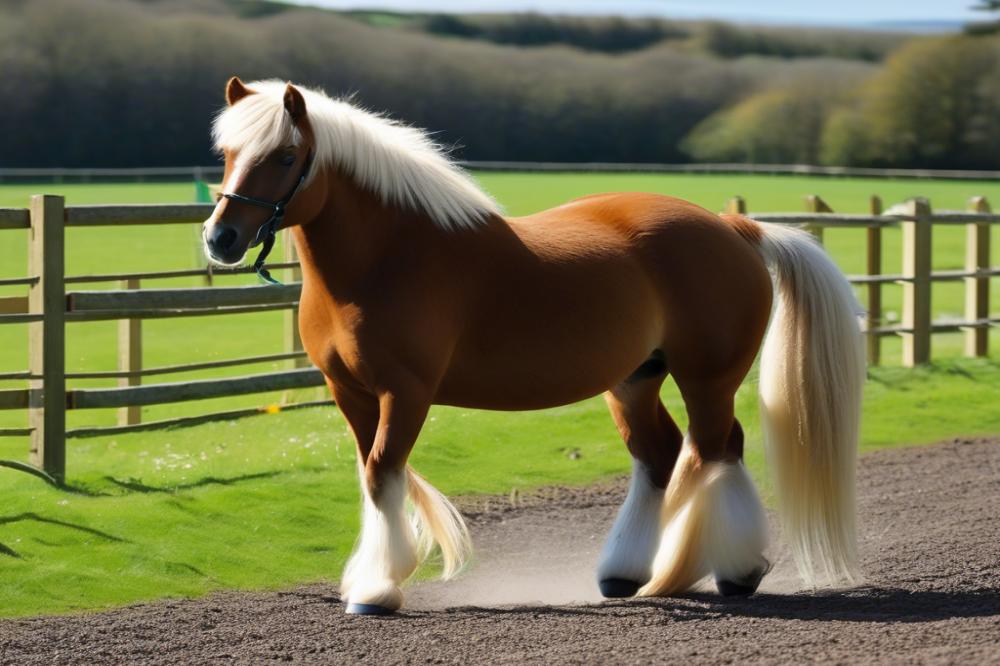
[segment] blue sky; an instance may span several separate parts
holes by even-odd
[[[552,13],[644,15],[683,18],[714,18],[765,23],[798,23],[836,25],[852,25],[881,22],[967,21],[984,15],[968,9],[976,0],[838,0],[834,2],[821,2],[805,0],[292,0],[301,3],[345,9],[354,8],[380,8],[414,11],[473,12],[535,11]]]

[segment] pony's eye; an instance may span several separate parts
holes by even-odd
[[[288,153],[283,155],[280,162],[282,166],[290,166],[295,163],[296,155],[293,153]]]

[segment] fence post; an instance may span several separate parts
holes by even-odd
[[[906,215],[910,218],[901,222],[903,233],[903,276],[907,279],[903,284],[903,325],[908,331],[903,334],[903,366],[910,367],[930,361],[931,316],[931,241],[932,237],[931,206],[927,199],[917,198],[909,201]]]
[[[724,208],[724,212],[728,214],[734,214],[745,215],[747,212],[747,207],[745,199],[742,197],[737,195],[728,200]]]
[[[123,372],[133,373],[126,377],[119,378],[118,385],[122,387],[140,386],[141,378],[138,374],[142,369],[142,324],[141,319],[120,319],[118,323],[118,369]],[[135,425],[141,422],[141,406],[130,405],[118,409],[118,425]],[[121,287],[125,289],[136,290],[140,289],[140,281],[136,279],[127,279],[122,281]]]
[[[867,286],[867,304],[866,327],[869,332],[866,340],[868,363],[873,366],[877,366],[880,362],[881,335],[869,333],[882,325],[882,306],[881,302],[882,286],[881,282],[869,282]],[[880,226],[866,228],[866,272],[868,276],[880,276],[882,272],[882,230]],[[883,208],[880,197],[872,195],[870,199],[870,215],[875,216],[881,216]]]
[[[985,223],[971,223],[966,226],[966,246],[965,269],[968,272],[991,269],[990,246],[990,225]],[[986,276],[965,278],[965,320],[980,323],[989,319],[989,296],[990,278]],[[986,325],[965,330],[965,355],[970,357],[986,356],[988,352],[989,330]],[[990,205],[984,197],[975,197],[969,200],[968,211],[976,213],[991,213]]]
[[[33,463],[61,482],[65,480],[65,433],[66,411],[65,346],[65,300],[64,268],[65,202],[62,196],[36,195],[31,198],[28,262],[29,274],[39,279],[30,286],[28,300],[30,313],[43,315],[41,321],[31,323],[29,334],[29,370],[33,378],[29,382],[29,424],[33,428],[31,436],[31,458]]]
[[[806,195],[805,200],[806,212],[823,213],[829,213],[833,212],[832,208],[818,195]],[[816,224],[809,224],[804,228],[814,236],[819,244],[823,245],[823,227]]]

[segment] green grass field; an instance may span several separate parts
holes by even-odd
[[[181,429],[71,440],[68,453],[70,492],[55,491],[30,477],[0,468],[0,617],[98,608],[169,596],[199,595],[220,588],[271,588],[336,577],[357,531],[357,496],[352,443],[335,408],[296,411]],[[497,413],[435,407],[413,456],[414,466],[448,494],[501,493],[555,483],[582,484],[628,471],[628,458],[599,397],[563,408],[527,413]],[[864,212],[869,194],[880,193],[888,205],[913,195],[929,196],[936,208],[963,208],[968,197],[980,194],[1000,202],[1000,184],[783,177],[572,174],[482,174],[481,181],[514,214],[524,214],[589,192],[638,189],[670,193],[718,210],[731,194],[745,195],[752,211],[800,211],[804,194],[818,193],[840,212]],[[885,341],[886,367],[871,369],[865,398],[864,449],[928,442],[952,436],[1000,432],[1000,353],[985,359],[959,359],[960,335],[935,336],[935,365],[915,370],[898,368],[898,341]],[[280,313],[145,322],[145,364],[152,366],[281,351]],[[67,260],[68,274],[186,268],[200,262],[196,229],[177,227],[69,230]],[[187,184],[0,186],[0,206],[25,206],[31,192],[64,193],[69,204],[191,201],[194,186]],[[116,360],[114,323],[76,324],[70,330],[67,357],[70,369],[113,369]],[[738,413],[748,432],[748,464],[766,491],[752,375],[738,395]],[[274,402],[273,394],[147,408],[145,420]],[[864,255],[860,231],[827,232],[828,246],[846,272],[860,272]],[[25,368],[27,332],[23,325],[0,328],[0,372]],[[24,275],[25,234],[0,231],[0,278]],[[934,233],[935,268],[962,266],[962,229]],[[961,287],[935,287],[935,314],[961,313]],[[27,460],[27,442],[24,438],[0,439],[0,457]],[[71,412],[70,425],[113,423],[111,411]],[[886,232],[885,270],[898,270],[899,233]],[[685,421],[679,396],[668,382],[663,397],[679,421]],[[23,412],[0,412],[0,427],[24,425]],[[885,288],[885,310],[899,309],[898,287]],[[164,381],[232,374],[224,370],[163,377]],[[167,280],[150,286],[197,285],[195,280]],[[222,278],[225,284],[252,284],[252,276]],[[1000,257],[999,234],[994,234],[993,257]],[[18,388],[18,382],[0,382],[0,388]],[[1000,310],[996,289],[992,311]],[[7,288],[0,295],[23,293]]]

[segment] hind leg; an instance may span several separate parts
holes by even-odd
[[[768,540],[766,515],[755,486],[743,463],[744,431],[739,421],[734,418],[723,460],[710,463],[718,469],[718,477],[711,481],[718,485],[720,497],[713,523],[707,527],[709,538],[706,545],[707,555],[718,591],[724,596],[748,596],[754,593],[765,575],[770,571],[770,564],[763,555]]]
[[[733,396],[721,400],[715,391],[701,391],[689,388],[685,398],[689,405],[691,445],[705,469],[702,492],[707,496],[703,510],[705,523],[704,549],[706,562],[714,577],[719,592],[727,596],[753,594],[770,567],[763,555],[768,540],[766,515],[755,486],[743,463],[744,431],[734,414]]]
[[[733,388],[679,382],[688,409],[690,428],[680,460],[671,479],[665,504],[666,525],[660,547],[654,562],[654,576],[640,593],[650,596],[664,596],[684,592],[706,575],[713,574],[722,594],[752,594],[769,567],[762,554],[767,542],[767,526],[762,504],[742,462],[743,432],[733,413]]]
[[[665,489],[680,448],[682,434],[659,400],[659,389],[665,376],[665,369],[649,377],[630,378],[604,395],[618,428],[633,458],[632,475],[627,497],[610,532],[599,562],[597,573],[599,587],[604,597],[630,597],[650,579],[653,560],[660,542],[662,505]]]

